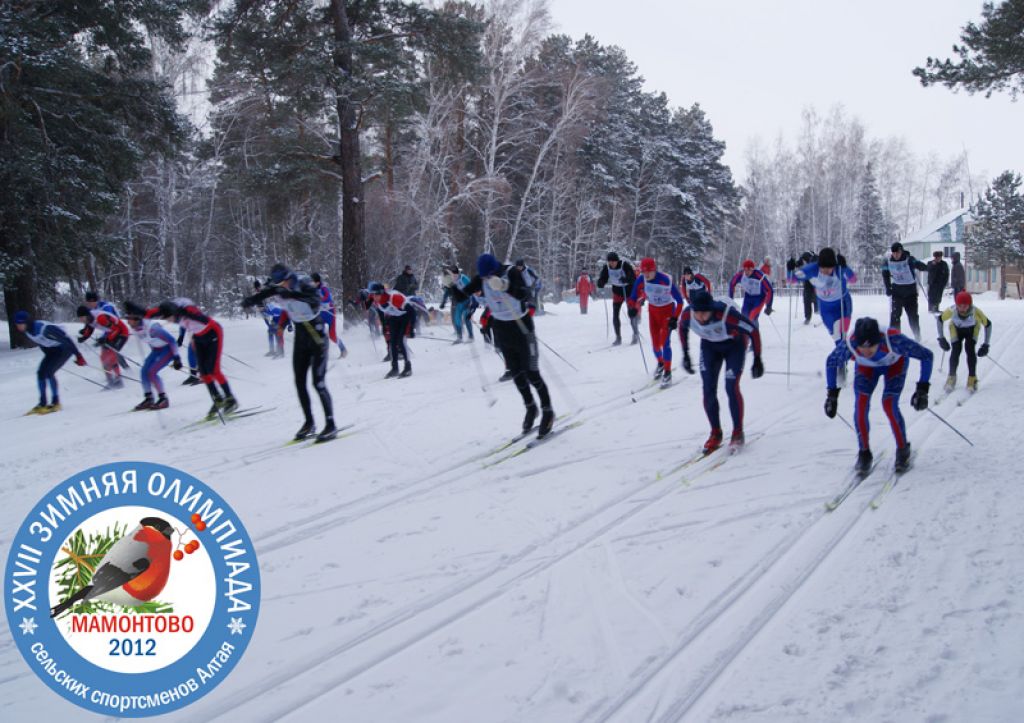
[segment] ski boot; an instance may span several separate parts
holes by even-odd
[[[226,414],[232,413],[238,409],[238,405],[237,400],[230,394],[224,398],[223,403],[222,411]]]
[[[622,344],[622,340],[621,335],[617,334],[615,340],[612,345],[613,346],[619,346]]]
[[[275,357],[276,355],[276,351],[272,349],[263,356],[268,357]]]
[[[381,360],[386,363],[391,361],[391,357],[390,352]]]
[[[544,407],[542,411],[541,420],[539,425],[537,438],[542,439],[551,433],[554,421],[555,421],[555,415],[551,407]]]
[[[666,388],[671,385],[672,377],[671,368],[665,368],[661,378],[660,384],[661,388]]]
[[[187,378],[183,381],[182,386],[193,386],[201,384],[201,380],[199,379],[198,374],[194,371],[192,371]]]
[[[144,395],[144,399],[137,405],[133,409],[133,411],[142,411],[152,409],[154,404],[153,398],[152,394],[148,393]]]
[[[978,382],[977,377],[973,376],[969,376],[967,380],[967,389],[973,393],[977,391],[978,386]]]
[[[863,449],[858,452],[858,456],[855,465],[855,470],[858,474],[863,475],[867,474],[870,470],[873,462],[873,453],[868,449]]]
[[[404,378],[408,377],[412,375],[412,371],[411,364],[406,360],[402,371],[399,375],[400,378]]]
[[[745,443],[745,437],[742,430],[734,430],[731,435],[729,446],[730,453],[735,453],[741,450]]]
[[[58,400],[54,400],[51,404],[47,405],[39,414],[48,414],[61,411],[62,408]]]
[[[498,381],[501,382],[511,381],[514,377],[513,373],[509,370],[506,370],[501,376]]]
[[[909,469],[911,461],[911,446],[909,442],[897,449],[894,470],[898,473],[903,473]]]
[[[639,344],[640,340],[639,334],[635,333],[632,335],[631,345],[635,345]]]
[[[300,441],[311,437],[315,432],[314,424],[312,420],[306,420],[302,427],[297,432],[294,437],[294,441]]]
[[[335,439],[337,435],[337,430],[335,425],[333,419],[329,418],[326,423],[325,426],[317,436],[316,442],[320,443]]]
[[[522,430],[523,434],[529,433],[532,429],[538,413],[538,407],[534,402],[526,406],[526,411],[522,425]]]
[[[944,392],[952,392],[955,387],[957,379],[956,374],[950,374],[947,378],[944,387]]]
[[[804,325],[808,325],[811,323],[811,319],[806,317],[803,323]]]
[[[458,345],[463,343],[463,338],[459,337],[452,342],[452,345]]]
[[[718,449],[721,445],[723,437],[723,433],[721,429],[712,429],[712,430],[708,439],[703,446],[703,451],[705,455],[713,452]]]
[[[339,348],[339,358],[343,359],[348,356],[348,350],[339,340],[338,344]]]
[[[206,416],[206,420],[212,420],[218,417],[221,411],[224,401],[221,397],[218,396],[213,399],[212,405]]]
[[[663,376],[665,372],[665,369],[661,361],[659,361],[655,372],[653,376],[654,380],[660,380]]]
[[[396,378],[400,375],[398,371],[397,366],[393,366],[385,376],[385,379],[389,379]]]
[[[47,405],[44,403],[40,403],[35,406],[26,413],[26,416],[30,415],[45,414],[45,409]]]
[[[153,410],[158,410],[167,409],[169,406],[169,402],[166,394],[161,393],[153,404],[151,408]]]

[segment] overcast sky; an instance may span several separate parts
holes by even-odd
[[[1012,103],[1007,95],[968,95],[937,86],[924,89],[910,71],[929,56],[947,58],[965,22],[980,19],[982,0],[626,0],[550,0],[556,31],[578,38],[589,32],[602,44],[622,46],[647,82],[647,90],[665,92],[673,105],[687,106],[699,101],[712,122],[716,136],[727,143],[725,159],[741,182],[745,179],[744,158],[749,141],[757,136],[770,141],[781,131],[791,143],[797,135],[802,108],[813,104],[822,115],[837,102],[866,124],[870,137],[904,136],[916,153],[937,152],[943,159],[967,147],[971,174],[983,173],[989,179],[1007,168],[1024,173],[1024,100]]]

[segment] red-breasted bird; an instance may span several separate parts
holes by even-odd
[[[172,547],[171,542],[172,527],[167,521],[156,517],[146,517],[141,520],[139,526],[116,542],[102,559],[89,584],[52,609],[50,617],[56,617],[80,601],[89,600],[101,600],[131,607],[147,602],[158,596],[165,586],[169,577]]]

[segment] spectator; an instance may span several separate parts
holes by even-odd
[[[415,294],[418,289],[418,281],[414,275],[412,267],[407,264],[403,270],[396,278],[393,285],[394,290],[408,297]]]
[[[933,259],[928,264],[928,290],[929,312],[937,314],[941,303],[943,293],[949,281],[950,275],[949,266],[943,259],[943,252],[938,250],[933,253]]]
[[[957,294],[966,289],[966,279],[965,268],[961,262],[961,256],[959,252],[953,252],[953,261],[951,275],[951,284],[954,297]]]

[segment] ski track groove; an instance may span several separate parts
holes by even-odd
[[[870,503],[874,496],[856,495],[868,487],[863,484],[846,501],[847,505],[855,496],[861,498],[862,508],[839,528],[838,533],[829,538],[802,569],[779,584],[780,591],[772,597],[770,603],[743,628],[739,637],[723,651],[717,654],[708,672],[698,679],[684,696],[674,699],[662,715],[658,715],[664,693],[658,692],[656,705],[650,712],[646,720],[664,722],[682,720],[746,648],[752,643],[759,633],[785,606],[860,521],[876,513]],[[635,699],[656,677],[676,660],[713,625],[744,599],[746,593],[767,576],[779,561],[797,547],[798,543],[823,522],[832,518],[836,513],[813,513],[811,522],[776,545],[770,553],[752,566],[744,576],[749,581],[737,588],[738,579],[706,607],[669,653],[656,662],[650,670],[641,669],[642,677],[636,684],[617,697],[610,706],[599,712],[593,706],[580,721],[609,721]],[[943,426],[932,417],[915,418],[907,428],[918,427],[928,418],[934,422],[914,448],[918,453]],[[1009,350],[1024,331],[1024,324],[1018,324],[1009,343],[1003,347]],[[727,597],[734,588],[737,592],[720,610],[712,612],[714,605]],[[888,479],[877,470],[870,476]],[[754,570],[761,570],[752,578],[748,577]]]

